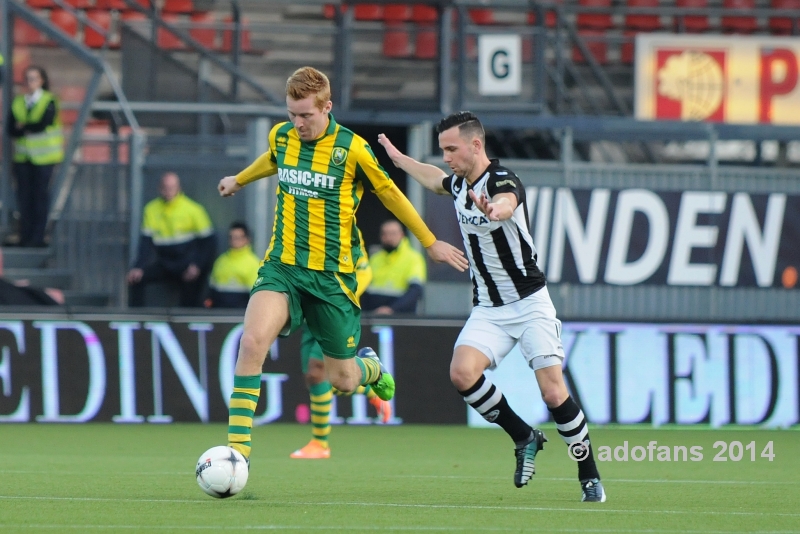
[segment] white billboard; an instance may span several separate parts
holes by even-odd
[[[798,390],[800,353],[800,326],[769,326],[609,323],[564,323],[562,338],[566,356],[564,371],[568,386],[591,423],[708,424],[715,426],[730,424],[752,424],[770,427],[786,427],[800,423]],[[506,396],[511,406],[532,426],[549,421],[549,413],[541,399],[534,374],[516,348],[497,369],[487,375]],[[468,407],[468,423],[472,426],[490,426],[477,412]]]

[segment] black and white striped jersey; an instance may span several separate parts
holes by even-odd
[[[538,269],[536,251],[529,230],[524,187],[516,175],[493,159],[483,175],[471,185],[463,178],[452,175],[443,179],[443,188],[453,196],[459,224],[470,265],[474,296],[473,303],[477,306],[500,306],[520,300],[536,292],[545,285],[545,275]],[[479,196],[484,192],[488,199],[499,193],[514,193],[518,203],[512,217],[504,221],[491,221],[474,204],[468,194],[470,188]]]

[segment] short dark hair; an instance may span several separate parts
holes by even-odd
[[[245,235],[245,237],[249,238],[250,237],[250,233],[249,228],[244,222],[239,221],[235,221],[230,225],[229,230],[230,231],[238,229],[242,230]]]
[[[441,133],[454,127],[458,126],[460,135],[464,136],[469,135],[474,136],[478,136],[482,142],[485,141],[485,134],[484,129],[480,121],[476,115],[469,111],[460,111],[451,114],[441,120],[437,127],[437,133]]]

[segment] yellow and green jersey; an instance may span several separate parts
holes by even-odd
[[[276,214],[271,241],[264,261],[274,261],[319,270],[348,273],[354,272],[359,259],[363,254],[356,223],[355,213],[361,200],[365,184],[369,183],[377,195],[397,188],[380,165],[367,142],[350,130],[338,124],[331,114],[329,124],[322,137],[310,142],[301,141],[291,121],[273,126],[269,136],[270,149],[236,177],[238,184],[245,185],[260,178],[277,174],[278,178]],[[419,223],[430,236],[430,243],[435,239],[420,219]]]

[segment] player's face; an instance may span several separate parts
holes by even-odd
[[[306,141],[313,141],[322,135],[328,125],[328,115],[332,107],[331,101],[328,101],[321,109],[316,105],[315,98],[315,94],[300,100],[294,100],[287,96],[287,107],[289,119],[293,124],[301,140]]]
[[[463,137],[456,126],[444,131],[439,134],[439,145],[443,152],[443,160],[458,177],[468,177],[474,166],[477,151],[473,143]]]

